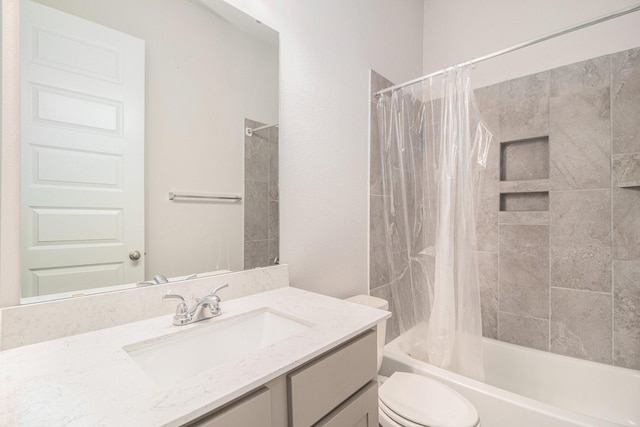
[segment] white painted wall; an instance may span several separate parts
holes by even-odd
[[[146,265],[147,280],[159,272],[169,277],[221,269],[243,270],[243,204],[186,203],[168,201],[168,192],[176,190],[212,193],[244,193],[244,117],[271,124],[278,121],[278,47],[259,40],[241,31],[196,2],[169,0],[37,0],[42,3],[143,39],[146,43],[145,207]]]
[[[424,19],[423,70],[425,74],[529,40],[639,3],[638,0],[542,0],[526,2],[509,0],[425,0]],[[640,11],[635,13],[552,40],[480,64],[473,74],[474,86],[479,87],[607,54],[640,46]]]
[[[391,80],[401,81],[419,76],[422,68],[421,52],[423,4],[422,0],[283,0],[268,2],[257,0],[226,0],[280,31],[280,181],[281,261],[289,264],[292,285],[338,297],[368,292],[369,109],[369,68],[374,69]]]

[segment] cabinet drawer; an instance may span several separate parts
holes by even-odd
[[[378,395],[377,391],[378,385],[376,381],[370,381],[368,385],[364,387],[348,400],[341,405],[320,421],[313,427],[378,427]]]
[[[375,377],[377,368],[376,345],[376,330],[370,330],[332,352],[288,375],[287,379],[289,399],[289,425],[295,427],[307,427],[314,424],[355,393]]]
[[[262,426],[271,427],[271,391],[267,388],[263,387],[257,391],[224,408],[189,425],[195,427],[249,427]]]

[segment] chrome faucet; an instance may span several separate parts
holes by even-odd
[[[158,274],[154,276],[152,281],[141,281],[136,283],[136,286],[140,287],[161,284],[165,284],[169,283],[169,280],[162,274]]]
[[[178,299],[180,302],[177,307],[173,320],[173,324],[177,326],[185,325],[221,315],[221,310],[220,305],[221,299],[216,293],[221,289],[228,287],[228,283],[216,288],[209,294],[201,298],[197,299],[193,307],[189,308],[181,295],[169,293],[163,296],[163,301],[169,299]]]

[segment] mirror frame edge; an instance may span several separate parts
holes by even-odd
[[[2,8],[1,12],[2,28],[1,43],[2,47],[1,68],[1,84],[0,95],[2,100],[1,111],[0,162],[0,308],[20,305],[20,195],[20,79],[19,18],[20,0],[2,0]]]

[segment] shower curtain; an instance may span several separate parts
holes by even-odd
[[[470,86],[469,71],[466,67],[454,67],[438,77],[379,96],[377,105],[383,180],[384,218],[386,229],[386,250],[392,295],[391,308],[399,323],[403,350],[413,357],[479,380],[483,380],[479,277],[476,250],[476,205],[480,184],[492,135],[480,119]]]

